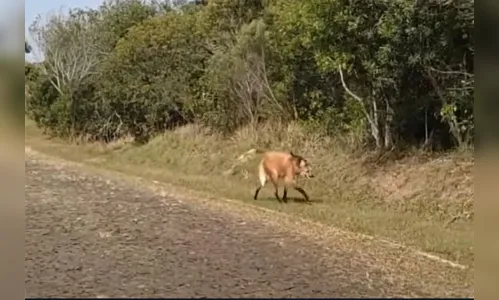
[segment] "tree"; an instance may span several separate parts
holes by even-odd
[[[121,134],[130,134],[139,139],[146,139],[154,134],[192,120],[193,116],[193,108],[199,92],[197,83],[204,71],[204,64],[210,54],[204,45],[204,40],[202,24],[198,21],[196,12],[191,10],[181,15],[173,11],[168,13],[151,18],[136,26],[132,27],[124,37],[118,42],[112,55],[104,61],[100,72],[99,87],[99,96],[108,110],[108,113],[120,117],[115,121],[120,123]]]
[[[356,101],[360,106],[367,124],[367,130],[377,149],[391,149],[395,143],[410,140],[420,126],[427,126],[428,122],[421,117],[436,119],[435,114],[443,107],[434,101],[440,98],[432,94],[432,81],[428,79],[427,73],[428,67],[442,64],[446,66],[455,65],[455,58],[466,56],[469,63],[469,50],[463,48],[472,46],[472,24],[459,20],[459,16],[466,15],[466,20],[470,20],[470,13],[455,5],[409,1],[358,1],[352,2],[328,0],[324,1],[276,1],[271,10],[274,24],[278,26],[273,30],[274,40],[283,45],[282,51],[297,52],[298,59],[284,64],[293,67],[283,70],[292,74],[298,65],[301,69],[306,56],[314,58],[316,69],[308,65],[309,74],[319,74],[329,82],[332,87],[342,87],[348,97]],[[449,122],[442,118],[433,123],[436,129]],[[334,103],[345,103],[339,99],[346,98],[333,92],[331,96],[337,99]],[[454,79],[443,84],[447,87],[459,81]],[[419,120],[411,123],[411,128],[407,128],[407,119]],[[469,102],[470,94],[461,96]],[[450,99],[455,97],[448,93],[444,98]],[[293,56],[286,53],[283,60]],[[463,34],[468,37],[466,41],[461,38]]]
[[[77,134],[89,135],[95,139],[109,140],[128,134],[145,140],[160,132],[188,122],[201,122],[213,129],[230,133],[239,126],[251,124],[255,129],[260,122],[279,120],[296,120],[310,129],[337,136],[345,135],[381,151],[421,144],[435,148],[445,148],[472,143],[474,133],[473,0],[437,2],[402,0],[397,1],[375,0],[344,1],[334,0],[312,1],[284,0],[214,0],[197,2],[177,1],[172,6],[163,1],[110,0],[95,10],[74,10],[67,16],[54,16],[46,26],[36,22],[33,28],[46,59],[42,66],[45,73],[37,77],[29,106],[44,123],[63,132],[69,127]]]
[[[267,74],[266,41],[265,34],[266,26],[262,19],[255,19],[248,24],[242,26],[225,47],[220,47],[211,58],[207,65],[206,72],[203,78],[203,87],[202,111],[199,115],[206,124],[224,132],[229,133],[241,126],[249,124],[255,129],[260,122],[267,120],[280,118],[285,121],[289,120],[289,109],[274,94]]]
[[[62,14],[54,15],[50,17],[47,24],[41,25],[40,18],[31,26],[30,30],[34,38],[44,55],[44,60],[41,66],[47,78],[59,94],[59,100],[67,103],[68,113],[70,117],[70,125],[71,131],[76,132],[76,127],[80,101],[74,95],[83,84],[88,77],[95,73],[95,69],[99,61],[99,54],[95,51],[96,37],[96,33],[92,28],[92,20],[94,16],[90,11],[78,10],[71,10],[67,16]]]
[[[102,54],[107,55],[113,51],[118,41],[126,35],[129,29],[158,14],[170,11],[171,9],[170,5],[166,3],[155,1],[150,1],[146,2],[139,0],[107,0],[94,12],[98,18],[94,18],[93,25],[98,34],[98,49]]]
[[[32,90],[29,110],[38,124],[58,135],[83,135],[87,138],[94,139],[108,139],[108,132],[110,113],[96,92],[96,86],[100,79],[97,72],[101,65],[114,51],[117,41],[125,36],[129,29],[156,14],[167,11],[169,6],[155,1],[145,3],[138,0],[113,0],[104,2],[98,9],[75,9],[66,14],[50,15],[42,25],[40,16],[30,27],[30,31],[42,51],[44,60],[40,67],[44,76],[39,76],[36,88]]]

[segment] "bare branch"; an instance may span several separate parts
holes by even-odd
[[[93,51],[96,38],[96,32],[91,29],[88,16],[82,15],[71,15],[68,17],[60,14],[49,17],[47,22],[43,26],[39,24],[34,24],[30,30],[33,35],[43,54],[44,61],[43,65],[44,71],[49,76],[52,83],[61,95],[65,91],[70,91],[82,82],[88,76],[94,73],[94,69],[98,62],[100,53]]]
[[[345,82],[344,77],[341,66],[337,68],[339,69],[338,70],[340,75],[341,82],[343,87],[348,94],[358,101],[363,104],[363,102],[362,98],[361,98],[352,92],[348,87]]]
[[[373,116],[367,111],[366,105],[363,99],[351,91],[346,84],[342,70],[341,65],[338,68],[342,85],[345,90],[349,95],[360,103],[364,114],[371,128],[371,134],[376,141],[377,147],[381,147],[381,139],[379,135],[377,107],[377,104],[375,99],[372,100],[372,110]]]
[[[452,75],[462,75],[468,77],[474,77],[474,74],[461,71],[449,71],[439,70],[432,67],[428,67],[428,70],[438,73]]]

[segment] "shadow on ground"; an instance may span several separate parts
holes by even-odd
[[[304,198],[296,197],[288,197],[287,200],[288,201],[287,203],[283,202],[280,202],[284,205],[291,202],[295,203],[310,204],[318,203],[322,203],[325,201],[321,199],[310,199],[310,203],[307,202]],[[263,198],[259,198],[256,200],[254,201],[268,201],[272,202],[273,201],[278,202],[278,200],[274,197],[261,197]]]

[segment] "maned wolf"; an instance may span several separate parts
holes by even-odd
[[[307,193],[300,187],[296,185],[296,176],[300,175],[310,179],[314,177],[309,162],[304,158],[291,152],[268,151],[264,151],[256,149],[251,149],[239,157],[239,160],[243,160],[248,155],[256,153],[262,153],[262,158],[259,165],[259,177],[260,185],[256,190],[254,194],[254,200],[256,200],[261,189],[270,180],[274,186],[275,190],[275,196],[280,203],[282,201],[287,202],[287,188],[292,187],[304,196],[306,201],[310,203]],[[279,198],[278,191],[278,180],[284,180],[284,190],[282,200]]]

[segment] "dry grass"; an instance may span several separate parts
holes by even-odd
[[[306,133],[300,126],[292,125],[277,131],[277,126],[262,126],[256,135],[254,130],[248,129],[241,130],[230,139],[208,134],[204,129],[193,125],[183,127],[158,137],[145,145],[137,146],[131,140],[115,142],[111,145],[93,144],[68,144],[61,141],[44,138],[31,122],[26,122],[26,143],[38,151],[59,155],[64,158],[190,188],[233,199],[332,225],[342,229],[357,232],[395,241],[470,266],[474,266],[473,243],[473,187],[472,170],[473,164],[471,155],[453,153],[431,157],[417,155],[377,165],[367,161],[367,155],[361,156],[346,150],[345,142]],[[262,190],[260,200],[254,202],[252,195],[257,183],[256,173],[257,157],[235,166],[237,156],[255,146],[265,149],[276,149],[291,150],[308,158],[314,166],[316,180],[302,180],[302,185],[316,203],[309,205],[292,201],[285,205],[279,204],[273,197],[271,188]],[[290,190],[290,196],[299,198],[299,194]],[[223,174],[233,167],[231,175]]]

